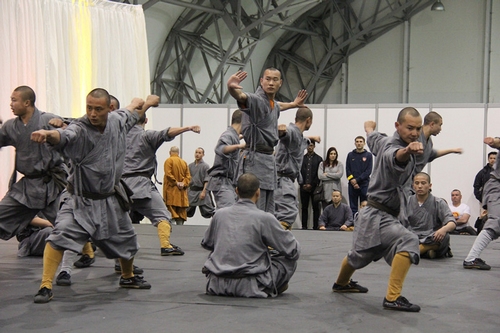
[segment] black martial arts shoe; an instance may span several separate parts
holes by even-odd
[[[95,261],[95,256],[94,258],[90,258],[89,255],[85,254],[83,254],[78,260],[74,262],[74,266],[78,268],[85,268],[91,266]]]
[[[56,280],[56,284],[59,286],[69,286],[72,284],[71,281],[71,276],[68,272],[64,271],[61,271],[57,277]]]
[[[133,273],[134,275],[143,274],[144,272],[145,271],[141,268],[135,265],[133,265]],[[120,264],[115,264],[114,269],[115,269],[115,273],[120,274],[122,273]]]
[[[334,284],[332,288],[333,292],[348,293],[367,293],[368,289],[358,284],[357,281],[350,280],[348,284],[344,286],[338,285],[340,284],[334,283]]]
[[[472,261],[464,261],[463,263],[463,267],[466,269],[471,269],[486,270],[490,270],[491,268],[491,266],[485,263],[486,262],[479,258],[477,258]]]
[[[152,287],[151,286],[148,282],[144,280],[142,276],[134,276],[131,278],[126,279],[122,277],[121,277],[119,283],[120,287],[124,288],[141,289],[149,289]]]
[[[384,298],[383,304],[383,308],[386,309],[399,311],[414,312],[419,312],[421,308],[418,305],[410,303],[405,297],[401,296],[399,296],[396,300],[391,302]]]
[[[172,246],[172,248],[161,248],[161,253],[160,251],[161,256],[165,256],[180,255],[184,255],[185,253],[181,248],[173,244],[171,244]]]
[[[53,295],[52,290],[45,287],[42,287],[34,297],[34,303],[48,303],[53,297]]]

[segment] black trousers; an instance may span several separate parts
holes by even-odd
[[[307,229],[307,226],[309,218],[308,214],[309,210],[309,204],[311,201],[313,212],[313,229],[316,230],[318,229],[318,222],[320,215],[321,211],[320,206],[320,202],[314,202],[313,198],[314,188],[310,192],[300,189],[300,196],[302,205],[301,212],[301,217],[302,229]]]

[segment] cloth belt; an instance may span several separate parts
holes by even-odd
[[[255,150],[256,152],[268,155],[272,155],[274,153],[274,149],[275,148],[264,145],[258,144],[255,146]],[[244,148],[247,150],[251,150],[252,148],[248,145]]]
[[[248,277],[256,276],[257,275],[247,274],[228,274],[218,275],[210,271],[204,266],[202,269],[202,273],[206,275],[211,274],[219,278],[238,279],[240,279]]]
[[[105,199],[114,195],[115,195],[115,191],[107,193],[98,193],[92,192],[82,191],[82,196],[89,199],[96,200],[100,200]],[[70,194],[74,195],[74,188],[72,184],[68,182],[67,186],[67,190]]]
[[[371,199],[368,199],[367,201],[367,205],[372,207],[383,211],[395,217],[398,217],[399,215],[399,210],[395,210],[388,207],[382,204]]]
[[[141,177],[151,178],[151,177],[150,173],[146,172],[134,172],[136,173],[133,173],[122,175],[121,179],[122,178],[129,178],[142,176]]]
[[[56,167],[54,168],[47,171],[49,172],[44,172],[40,174],[36,175],[29,175],[23,174],[23,177],[29,179],[38,179],[43,178],[44,183],[48,183],[52,180],[54,180],[56,187],[61,191],[66,187],[67,181],[67,173],[65,169],[60,167]]]
[[[295,182],[296,177],[295,179],[292,174],[283,173],[281,172],[277,172],[277,176],[280,177],[284,177],[288,178],[293,182]]]
[[[189,188],[194,191],[202,191],[204,187],[194,186],[195,185],[189,187]]]

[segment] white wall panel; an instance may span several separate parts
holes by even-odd
[[[485,136],[499,136],[500,108],[498,104],[490,105],[486,118],[483,104],[467,104],[444,105],[414,104],[424,118],[431,109],[442,115],[444,122],[442,132],[433,139],[435,149],[443,149],[461,147],[465,152],[461,155],[448,155],[434,161],[425,169],[432,177],[434,195],[443,197],[449,202],[451,189],[457,188],[462,191],[463,199],[472,209],[471,223],[474,222],[479,212],[479,204],[473,195],[472,185],[475,175],[485,164],[487,152],[492,151],[482,143]],[[376,120],[378,131],[392,135],[395,130],[394,124],[401,109],[407,105],[401,104],[384,104],[380,105],[309,105],[314,115],[313,124],[305,136],[320,135],[323,141],[316,146],[316,153],[323,157],[330,146],[335,146],[339,153],[339,160],[345,165],[346,156],[354,147],[354,138],[358,135],[365,136],[363,124],[367,120]],[[177,138],[173,142],[164,144],[159,150],[157,155],[159,164],[158,179],[163,180],[163,164],[171,146],[176,145],[181,148],[181,157],[190,164],[194,159],[194,150],[201,145],[206,151],[205,161],[211,165],[214,157],[213,149],[220,135],[230,123],[230,117],[236,106],[218,105],[183,106],[161,106],[147,113],[151,120],[147,127],[155,129],[160,129],[170,126],[200,125],[203,129],[200,135],[188,132]],[[281,113],[278,124],[294,123],[296,109],[292,109]],[[198,213],[187,222],[190,224],[208,224],[209,220],[203,219]],[[347,194],[347,183],[344,176],[342,180],[343,193]]]
[[[489,107],[487,115],[487,121],[486,132],[484,136],[485,137],[489,136],[494,137],[500,137],[500,104],[494,104]],[[494,149],[492,149],[488,147],[486,151],[490,151]]]
[[[462,201],[471,207],[471,217],[469,224],[473,225],[479,213],[479,203],[475,198],[473,192],[473,183],[475,175],[484,166],[483,149],[484,108],[476,106],[469,107],[465,106],[459,107],[440,107],[436,106],[431,108],[443,117],[443,123],[442,132],[437,136],[433,137],[434,147],[436,150],[460,147],[463,149],[463,154],[451,154],[437,159],[430,164],[430,173],[432,178],[433,188],[433,195],[445,198],[449,202],[451,202],[451,191],[456,188],[462,192]]]

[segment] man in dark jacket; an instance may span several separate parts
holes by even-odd
[[[367,193],[370,177],[372,170],[372,162],[373,158],[371,153],[364,149],[365,143],[365,139],[361,136],[357,136],[355,139],[355,149],[349,153],[346,159],[346,174],[348,182],[348,187],[349,203],[354,217],[358,210],[359,203],[367,200]]]
[[[483,187],[486,182],[490,177],[490,174],[492,170],[497,157],[497,152],[493,151],[488,154],[488,163],[479,171],[475,177],[473,186],[474,190],[474,194],[477,200],[481,203],[482,201]]]
[[[309,203],[311,200],[313,211],[313,229],[318,229],[318,222],[320,214],[320,206],[319,202],[314,202],[313,197],[314,191],[319,183],[318,172],[319,165],[323,161],[322,157],[314,152],[315,146],[315,142],[311,141],[307,148],[307,152],[304,156],[301,169],[301,180],[299,181],[300,187],[300,195],[302,207],[301,221],[302,223],[302,229],[308,229],[308,219]]]

